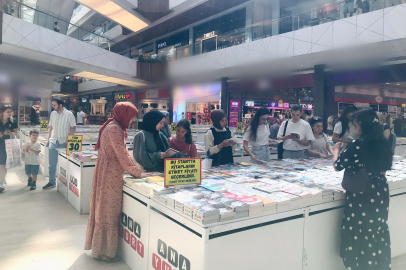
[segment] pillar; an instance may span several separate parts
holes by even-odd
[[[220,104],[221,108],[226,114],[228,117],[228,106],[229,108],[228,99],[228,79],[229,78],[225,77],[221,79],[221,102]]]
[[[314,98],[313,103],[314,115],[316,116],[323,117],[325,104],[325,95],[324,90],[325,86],[324,77],[324,65],[318,65],[314,67]]]
[[[253,1],[250,1],[246,6],[246,23],[245,38],[245,42],[247,43],[252,41],[252,33],[253,31],[252,26],[254,22],[253,20],[254,14],[254,8],[256,8]]]
[[[168,106],[169,112],[169,116],[171,124],[173,121],[173,114],[174,110],[173,106],[174,96],[174,87],[172,86],[168,89],[170,89]]]
[[[193,56],[194,52],[194,47],[193,49],[194,41],[194,29],[195,28],[191,27],[189,29],[189,56]]]
[[[157,45],[156,40],[153,40],[153,45],[152,43],[153,49],[153,54],[157,54]]]
[[[273,20],[272,27],[272,36],[278,35],[279,33],[279,28],[280,10],[280,0],[272,0],[272,22]]]

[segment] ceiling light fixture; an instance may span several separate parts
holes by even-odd
[[[131,13],[112,1],[108,0],[77,0],[81,3],[103,15],[115,21],[121,25],[135,32],[136,32],[148,26],[148,24],[139,18],[134,14]]]
[[[138,83],[138,82],[121,79],[120,78],[110,77],[103,75],[98,74],[90,72],[83,71],[74,75],[75,76],[96,80],[123,85],[134,87],[137,87],[145,85],[146,84]]]

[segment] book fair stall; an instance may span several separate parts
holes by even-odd
[[[268,269],[271,264],[274,269],[345,270],[339,255],[341,226],[344,205],[345,193],[341,186],[343,173],[334,171],[331,160],[316,159],[272,161],[263,165],[251,165],[243,162],[219,167],[202,169],[195,165],[191,159],[185,159],[184,163],[178,165],[177,160],[167,160],[165,173],[137,180],[128,175],[124,175],[123,200],[119,244],[121,256],[131,269],[178,269],[197,270],[230,269],[242,270],[249,269]],[[406,219],[404,207],[406,200],[406,159],[394,162],[392,171],[386,172],[390,189],[391,199],[388,222],[391,232],[392,258],[406,253],[406,236],[403,229]],[[176,182],[182,185],[176,187]]]

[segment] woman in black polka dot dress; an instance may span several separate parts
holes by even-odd
[[[376,113],[368,108],[354,113],[355,120],[354,125],[356,130],[360,136],[360,140],[355,140],[349,144],[347,149],[340,155],[343,146],[340,142],[334,146],[334,165],[336,170],[350,170],[356,173],[364,166],[369,176],[369,187],[368,191],[361,193],[354,193],[347,191],[346,196],[347,197],[342,224],[341,249],[341,254],[345,267],[349,270],[359,269],[360,270],[387,270],[391,269],[391,259],[390,236],[389,229],[387,224],[389,205],[389,190],[386,181],[386,177],[381,173],[390,169],[392,165],[392,157],[389,145],[383,135],[383,130],[379,123]]]

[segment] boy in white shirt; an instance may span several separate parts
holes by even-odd
[[[37,139],[38,141],[39,132],[35,129],[30,131],[30,136],[29,134],[31,141],[27,142],[23,149],[25,153],[25,170],[26,174],[28,177],[28,186],[30,186],[30,190],[35,190],[36,186],[37,176],[39,172],[40,159],[39,154],[41,151],[41,146],[38,142]]]

